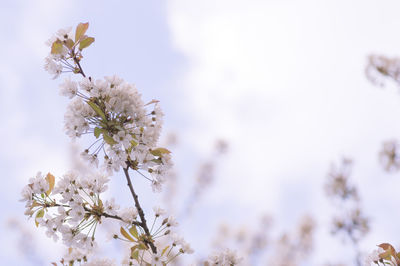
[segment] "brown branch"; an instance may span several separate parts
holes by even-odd
[[[92,215],[95,216],[102,216],[106,218],[110,218],[115,219],[122,221],[124,220],[120,217],[116,215],[112,215],[105,212],[97,213],[99,212],[93,211],[93,209],[88,208],[85,206],[83,206],[84,210],[88,212]],[[70,206],[68,205],[63,204],[59,204],[55,203],[57,204],[47,205],[43,206],[46,208],[55,207],[63,206],[62,207],[70,208]],[[132,221],[131,224],[138,226],[142,226],[142,223],[136,221]]]
[[[85,205],[84,207],[85,211],[87,211],[93,215],[104,216],[102,217],[116,219],[122,221],[124,220],[120,217],[116,215],[111,215],[105,212],[99,213],[93,212],[93,210],[88,208]],[[141,223],[136,221],[132,221],[131,224],[138,226],[141,226]]]
[[[74,56],[74,58],[73,56],[74,61],[78,67],[80,72],[78,73],[82,74],[83,77],[86,77],[86,75],[85,75],[78,59]]]
[[[78,67],[79,68],[79,72],[77,73],[79,73],[84,77],[86,77],[86,75],[85,75],[81,66],[79,60],[76,56],[77,54],[75,52],[75,48],[74,48],[70,50],[71,56],[73,59],[73,60]]]
[[[153,253],[157,255],[157,249],[154,244],[151,237],[151,234],[148,228],[144,213],[142,208],[141,207],[138,199],[138,195],[135,193],[128,171],[129,163],[127,168],[123,168],[126,177],[127,183],[132,195],[135,202],[135,206],[138,212],[139,216],[141,220],[141,226],[144,230],[147,237],[145,241],[150,247]]]

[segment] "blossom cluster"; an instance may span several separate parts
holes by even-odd
[[[103,201],[101,194],[107,190],[107,183],[109,179],[105,176],[99,174],[81,177],[72,172],[65,174],[55,185],[55,177],[50,174],[44,175],[39,172],[36,177],[29,179],[29,184],[25,186],[22,192],[22,200],[26,202],[26,214],[30,217],[34,216],[36,225],[45,228],[47,236],[56,241],[61,238],[64,244],[71,249],[63,260],[69,263],[72,261],[83,262],[87,261],[87,255],[98,245],[95,241],[95,233],[98,226],[106,219],[118,220],[121,226],[119,234],[114,234],[113,238],[122,240],[130,243],[130,253],[125,260],[127,265],[134,265],[146,263],[153,265],[164,265],[173,260],[181,254],[189,254],[194,252],[184,239],[173,231],[178,224],[173,216],[167,216],[166,211],[158,207],[154,209],[154,220],[148,236],[144,230],[141,223],[137,220],[138,212],[136,208],[132,207],[120,210],[114,199]],[[149,248],[150,241],[156,245],[158,252],[153,254]]]
[[[92,134],[96,139],[89,147],[82,152],[82,156],[98,168],[99,162],[99,153],[104,154],[103,167],[109,174],[122,168],[126,169],[130,168],[138,172],[144,177],[151,181],[153,191],[161,192],[161,186],[165,179],[166,173],[171,167],[170,151],[156,146],[161,131],[163,114],[156,99],[146,104],[142,101],[141,96],[134,85],[128,83],[116,75],[94,80],[84,74],[80,62],[83,57],[82,50],[94,42],[94,38],[85,35],[88,28],[88,23],[80,23],[76,28],[74,40],[72,37],[71,28],[60,30],[48,41],[51,51],[46,60],[45,69],[56,77],[66,69],[82,76],[80,81],[73,80],[68,76],[60,86],[60,93],[72,99],[65,115],[65,128],[67,135],[74,139],[83,135]]]
[[[242,259],[237,256],[236,252],[233,251],[229,249],[225,249],[224,251],[210,255],[208,261],[203,264],[207,266],[222,265],[239,265],[242,260]]]
[[[102,202],[100,195],[107,190],[107,182],[110,180],[105,176],[98,174],[85,177],[80,177],[76,174],[72,172],[65,174],[56,185],[55,182],[55,177],[49,173],[45,176],[39,172],[36,177],[29,179],[29,184],[25,186],[22,193],[23,199],[26,203],[26,209],[25,214],[31,217],[35,214],[35,219],[36,225],[46,228],[46,235],[56,241],[61,237],[64,244],[70,247],[90,250],[94,248],[96,244],[95,239],[95,233],[97,225],[102,222],[102,218],[116,214],[119,207],[115,205],[114,200]]]
[[[96,139],[93,144],[82,152],[82,156],[95,166],[99,166],[99,153],[104,153],[103,168],[110,173],[119,169],[129,167],[139,172],[145,177],[150,180],[154,191],[161,191],[161,185],[165,180],[166,173],[171,167],[170,153],[167,149],[156,147],[161,130],[163,114],[156,100],[146,104],[141,100],[141,96],[134,85],[125,82],[117,76],[111,76],[104,79],[93,80],[84,76],[79,83],[68,78],[61,85],[61,94],[73,98],[67,109],[65,116],[65,125],[66,133],[72,138],[80,137],[85,134],[93,134]]]
[[[181,254],[189,254],[193,253],[193,250],[185,240],[175,232],[175,229],[178,224],[175,218],[171,215],[167,216],[166,211],[158,207],[154,207],[154,219],[150,231],[150,235],[147,235],[143,228],[135,225],[126,225],[121,227],[119,234],[115,234],[114,238],[123,240],[129,243],[130,248],[129,253],[123,262],[123,265],[146,265],[148,264],[158,266],[158,265],[163,266],[174,260]],[[146,246],[150,241],[153,242],[157,252],[151,252]]]
[[[89,46],[96,40],[92,37],[85,35],[89,25],[88,23],[81,23],[76,27],[75,36],[72,33],[72,28],[70,27],[60,30],[45,43],[51,47],[51,52],[45,59],[45,70],[49,72],[55,80],[62,73],[68,72],[79,73],[83,74],[83,71],[79,63],[83,56],[81,51]]]

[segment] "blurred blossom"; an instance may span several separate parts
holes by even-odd
[[[343,200],[347,199],[351,199],[358,200],[358,195],[356,187],[351,185],[349,182],[349,177],[351,173],[352,165],[353,164],[351,159],[343,158],[340,166],[333,164],[328,174],[328,179],[325,186],[326,193],[330,197],[336,198],[337,197]]]
[[[379,154],[379,158],[382,165],[387,172],[397,172],[400,168],[399,144],[396,140],[390,140],[385,142],[384,141],[383,146],[381,151]]]
[[[307,260],[311,254],[313,249],[314,242],[315,220],[310,216],[304,216],[300,221],[296,229],[291,233],[285,233],[281,235],[277,241],[274,246],[273,254],[268,263],[268,265],[279,266],[290,266],[303,265]]]
[[[336,201],[340,204],[336,208],[337,214],[332,220],[332,228],[331,233],[334,235],[341,235],[343,240],[350,240],[350,248],[354,250],[356,265],[361,265],[362,254],[359,249],[359,241],[364,238],[370,229],[369,220],[364,214],[360,206],[360,199],[357,191],[357,187],[350,182],[350,177],[352,166],[352,160],[343,158],[339,166],[333,164],[327,178],[328,179],[325,185],[326,192],[328,197]]]
[[[385,78],[389,78],[393,79],[396,83],[400,82],[400,58],[389,58],[385,56],[379,55],[370,55],[368,58],[368,63],[366,69],[366,75],[369,80],[374,84],[380,86],[384,85]]]

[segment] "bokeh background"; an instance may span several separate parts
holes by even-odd
[[[361,244],[363,251],[368,252],[384,241],[398,244],[400,218],[398,214],[400,180],[397,174],[386,174],[378,162],[378,154],[383,140],[399,138],[400,132],[400,98],[395,84],[380,89],[367,82],[364,71],[369,53],[379,53],[396,56],[400,54],[399,18],[400,2],[393,0],[316,1],[312,0],[216,1],[212,0],[128,1],[27,1],[17,0],[0,2],[0,83],[1,139],[0,160],[1,177],[0,194],[0,255],[2,265],[48,265],[48,261],[56,261],[63,252],[61,245],[54,244],[23,215],[24,205],[18,201],[21,189],[37,171],[50,172],[60,176],[71,167],[71,140],[63,133],[63,116],[68,100],[58,94],[58,85],[62,80],[54,80],[43,70],[43,60],[50,50],[44,43],[58,29],[84,22],[90,22],[88,34],[97,39],[86,51],[82,67],[94,78],[117,74],[137,86],[145,101],[158,98],[165,113],[164,136],[175,133],[178,143],[173,150],[174,163],[180,178],[178,209],[187,203],[198,165],[209,159],[216,138],[229,142],[229,150],[217,167],[216,178],[204,196],[194,206],[191,215],[181,220],[181,232],[197,252],[193,256],[206,257],[210,251],[210,242],[221,222],[237,225],[252,225],[265,213],[273,217],[275,232],[291,230],[302,215],[309,214],[318,222],[313,255],[305,265],[321,265],[327,262],[343,262],[351,264],[352,253],[347,246],[330,235],[331,205],[326,198],[323,187],[331,162],[346,156],[354,159],[353,179],[359,190],[364,211],[371,219],[371,232]],[[112,177],[110,195],[117,193],[122,205],[128,205],[130,198],[121,174]],[[155,196],[139,179],[138,186],[144,186],[139,194],[147,209],[162,198]],[[21,244],[35,247],[35,259],[24,253]],[[11,224],[15,222],[29,230],[24,232]]]

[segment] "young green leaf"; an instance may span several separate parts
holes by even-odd
[[[76,27],[75,38],[75,42],[77,42],[86,32],[89,26],[89,23],[81,23]]]
[[[127,239],[132,242],[135,242],[133,238],[129,235],[123,227],[121,227],[120,230],[121,234]]]
[[[129,230],[130,234],[137,239],[138,239],[138,234],[136,226],[133,225]]]
[[[166,252],[169,247],[170,246],[166,246],[162,251],[161,256],[163,256],[165,252]]]
[[[94,135],[96,138],[100,138],[99,137],[102,131],[100,128],[96,127],[94,130]]]
[[[49,189],[50,190],[46,191],[47,196],[48,194],[49,196],[54,187],[55,183],[55,178],[52,174],[48,173],[46,177],[46,180],[49,185]]]
[[[44,209],[40,209],[36,214],[35,219],[36,228],[37,226],[38,228],[39,222],[36,220],[43,217],[44,215]]]
[[[117,143],[112,137],[107,134],[108,133],[103,132],[103,138],[104,140],[107,144],[112,145],[117,144]]]
[[[137,250],[133,251],[131,254],[132,258],[136,260],[137,262],[139,259],[139,251]]]
[[[150,153],[154,155],[155,156],[160,156],[161,158],[162,154],[169,154],[171,153],[168,149],[164,148],[158,148],[150,150]]]
[[[51,49],[51,54],[59,54],[61,53],[63,49],[63,45],[61,41],[59,40],[55,40],[57,41],[53,42]]]
[[[106,117],[104,113],[98,105],[91,101],[89,101],[87,102],[96,113],[105,121],[106,121]]]
[[[65,43],[65,44],[69,49],[73,49],[72,48],[74,45],[75,44],[73,40],[71,39],[67,39]]]
[[[80,42],[79,47],[79,49],[82,50],[85,48],[86,48],[92,44],[95,40],[93,37],[88,37],[84,39]]]

